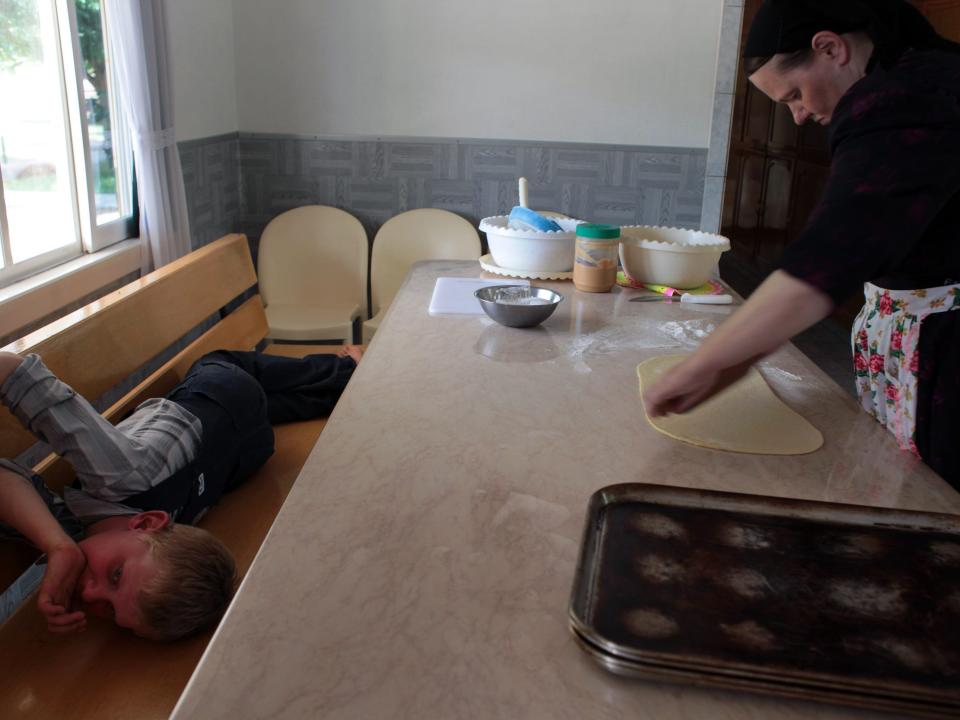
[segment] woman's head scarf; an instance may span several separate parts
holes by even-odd
[[[892,64],[907,48],[924,49],[944,49],[960,53],[960,46],[940,36],[921,13],[905,0],[766,0],[759,9],[750,28],[743,52],[744,58],[766,58],[783,53],[791,53],[810,48],[812,39],[819,31],[830,31],[840,34],[862,30],[872,39],[875,48],[874,59],[882,65]]]

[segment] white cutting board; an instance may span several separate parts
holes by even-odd
[[[473,295],[476,290],[486,286],[501,285],[530,285],[529,280],[506,278],[498,280],[490,280],[475,278],[449,277],[439,277],[436,282],[429,308],[429,314],[483,314],[483,310],[478,301]]]

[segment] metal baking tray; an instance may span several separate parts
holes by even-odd
[[[647,680],[689,684],[699,686],[752,692],[785,698],[826,702],[864,709],[873,709],[924,718],[943,719],[957,719],[958,711],[955,705],[922,700],[912,700],[881,696],[850,690],[837,690],[822,686],[810,686],[800,682],[781,682],[741,676],[720,675],[701,670],[618,658],[595,646],[574,631],[574,636],[578,644],[599,663],[615,674]]]
[[[626,483],[601,489],[591,499],[570,604],[570,624],[582,647],[607,668],[619,673],[673,679],[936,716],[960,716],[960,516],[893,510]]]

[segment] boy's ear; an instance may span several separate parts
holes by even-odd
[[[171,522],[170,516],[167,512],[159,510],[151,510],[131,516],[128,521],[128,530],[135,530],[155,531],[167,527]]]

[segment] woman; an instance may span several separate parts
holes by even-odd
[[[832,161],[828,184],[802,235],[788,248],[778,267],[736,313],[705,341],[696,353],[677,366],[646,393],[644,403],[652,416],[689,410],[743,375],[751,364],[828,315],[836,305],[862,285],[867,302],[854,324],[852,338],[857,389],[863,407],[894,433],[901,447],[915,453],[960,490],[960,367],[960,311],[960,252],[960,47],[937,35],[920,13],[901,0],[765,0],[753,22],[743,51],[748,80],[772,99],[788,106],[797,124],[812,121],[829,126]]]

